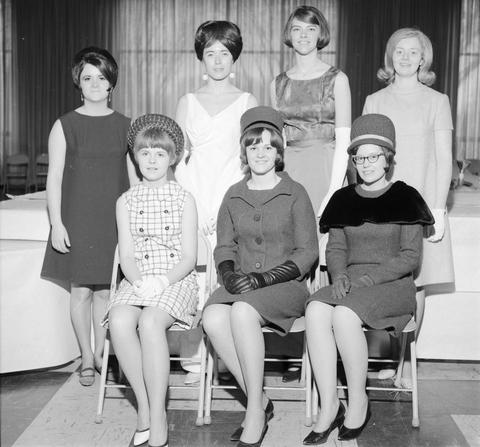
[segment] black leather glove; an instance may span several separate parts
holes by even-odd
[[[338,276],[333,280],[332,289],[332,299],[343,299],[350,290],[351,286],[349,276],[342,274]]]
[[[288,281],[295,279],[300,276],[300,272],[296,264],[292,260],[288,260],[283,263],[267,271],[262,273],[252,272],[248,274],[253,287],[255,289],[261,288]]]
[[[254,289],[248,276],[244,274],[234,272],[234,262],[230,260],[226,260],[221,262],[218,266],[218,271],[222,278],[223,285],[228,292],[232,294],[239,294],[254,290]]]

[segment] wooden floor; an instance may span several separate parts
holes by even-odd
[[[107,399],[102,424],[95,424],[95,414],[98,379],[94,386],[87,388],[78,385],[78,360],[61,368],[1,376],[1,446],[70,446],[74,447],[105,446],[128,446],[135,427],[134,399],[130,392],[110,391],[111,398]],[[419,366],[420,409],[421,425],[420,429],[412,429],[410,396],[401,394],[397,401],[384,394],[370,394],[373,417],[360,438],[356,441],[347,443],[336,440],[337,431],[333,432],[326,446],[395,447],[435,447],[480,446],[480,365],[473,363],[421,362]],[[168,410],[170,447],[188,446],[192,447],[235,446],[227,440],[242,419],[243,411],[241,404],[228,393],[221,393],[214,402],[211,426],[195,427],[196,413],[194,409],[196,404],[191,393],[172,392]],[[304,426],[304,404],[300,401],[301,393],[287,396],[273,395],[275,414],[263,444],[264,447],[301,446],[303,437],[311,430]],[[174,380],[182,380],[183,372],[175,371]],[[269,380],[278,380],[278,373],[270,373]]]

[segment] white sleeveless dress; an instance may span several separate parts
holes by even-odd
[[[197,205],[199,228],[206,222],[216,221],[218,212],[225,193],[230,186],[240,181],[243,177],[240,158],[240,117],[247,109],[249,93],[244,92],[227,107],[212,117],[204,108],[193,93],[187,94],[187,112],[185,130],[191,144],[191,151],[187,164],[185,158],[176,167],[175,176],[179,184],[194,196]]]

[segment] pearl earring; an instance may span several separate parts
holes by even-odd
[[[202,80],[207,81],[208,80],[208,76],[205,72],[202,76]]]
[[[230,73],[229,75],[230,79],[235,79],[235,75],[236,76],[234,72],[230,72]]]

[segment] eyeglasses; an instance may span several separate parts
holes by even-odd
[[[376,153],[378,154],[373,154],[366,156],[352,156],[352,160],[355,165],[363,165],[366,159],[368,162],[372,164],[377,162],[380,156],[385,156],[385,154],[383,153]]]

